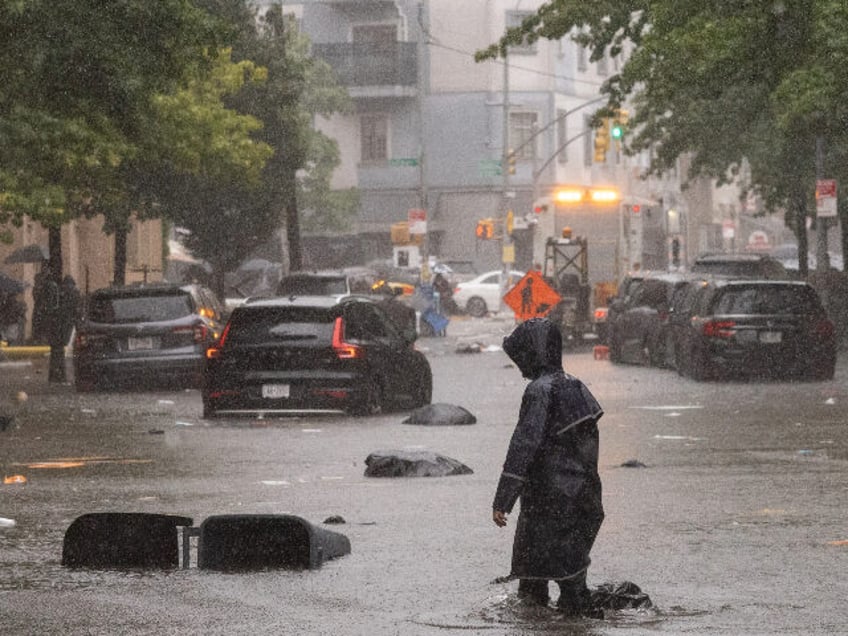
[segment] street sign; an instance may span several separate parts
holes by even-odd
[[[422,209],[408,209],[408,221],[409,233],[410,235],[419,234],[427,234],[427,219],[426,210]]]
[[[533,318],[546,316],[561,300],[561,296],[545,281],[540,273],[536,271],[530,271],[513,287],[504,295],[503,302],[514,311],[516,320],[523,321]]]
[[[487,177],[493,177],[502,176],[501,160],[491,159],[485,159],[479,161],[478,167],[480,176]]]
[[[817,217],[821,218],[837,216],[837,184],[836,180],[830,179],[816,180],[816,203]]]
[[[388,165],[392,167],[414,167],[418,166],[418,158],[394,158],[388,160]]]

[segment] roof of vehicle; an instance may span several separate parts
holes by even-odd
[[[188,292],[192,285],[186,285],[162,282],[155,282],[153,283],[139,283],[122,286],[114,286],[102,288],[94,291],[92,295],[98,297],[122,297],[141,296],[155,294],[165,294],[179,292]]]
[[[700,255],[695,259],[695,263],[702,262],[755,262],[767,260],[777,260],[767,254],[751,253],[706,253]]]
[[[243,308],[262,307],[287,307],[296,306],[322,308],[330,308],[342,304],[350,302],[377,302],[374,298],[366,296],[349,295],[343,296],[309,295],[291,295],[283,297],[259,298],[251,298],[235,309],[239,310]]]
[[[708,279],[704,279],[705,282],[713,282],[716,287],[735,286],[796,286],[813,287],[805,281],[793,280],[750,279],[731,277],[713,277]]]

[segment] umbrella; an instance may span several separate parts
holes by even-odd
[[[0,293],[5,294],[17,294],[23,292],[27,285],[23,282],[0,273]]]
[[[46,247],[36,244],[31,244],[13,251],[5,260],[4,264],[27,263],[39,263],[48,259],[49,254]]]

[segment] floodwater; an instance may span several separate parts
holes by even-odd
[[[27,484],[0,485],[0,517],[14,520],[14,527],[0,528],[0,627],[8,634],[412,634],[845,634],[848,556],[846,504],[848,365],[840,361],[833,383],[696,383],[664,370],[612,365],[584,351],[566,355],[566,369],[585,380],[607,411],[601,422],[601,472],[607,516],[593,551],[588,583],[632,580],[654,599],[654,610],[610,612],[604,620],[566,619],[552,610],[520,607],[515,598],[516,583],[494,582],[508,574],[514,520],[503,530],[491,524],[491,501],[525,383],[503,353],[454,354],[455,338],[422,340],[434,370],[434,401],[462,405],[479,418],[471,427],[421,427],[400,424],[406,413],[387,413],[373,418],[323,417],[202,421],[197,391],[154,391],[76,396],[70,387],[46,387],[39,367],[0,367],[3,394],[25,389],[30,399],[17,408],[16,426],[0,434],[0,467],[5,475],[23,474]],[[60,566],[64,530],[82,513],[107,511],[154,512],[191,516],[195,525],[215,514],[296,514],[316,524],[340,514],[348,523],[328,527],[349,537],[353,552],[314,571],[213,572],[191,567],[166,572],[74,570]],[[474,475],[415,479],[370,479],[363,476],[365,457],[374,450],[423,447],[459,460],[474,469]],[[495,345],[501,336],[496,329],[476,336]],[[644,468],[622,468],[627,460],[639,460]]]

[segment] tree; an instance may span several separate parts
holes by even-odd
[[[272,5],[261,19],[250,18],[253,29],[246,26],[237,30],[243,35],[234,46],[234,59],[248,59],[268,69],[268,79],[265,83],[249,85],[228,100],[229,105],[262,121],[263,127],[255,133],[256,138],[274,148],[274,154],[267,163],[262,176],[263,187],[250,206],[267,217],[276,216],[286,231],[287,243],[283,252],[288,252],[290,269],[302,267],[299,199],[314,207],[311,221],[318,218],[316,225],[334,225],[341,211],[348,213],[356,193],[331,193],[329,185],[332,169],[339,163],[336,143],[312,127],[314,116],[326,116],[349,109],[349,98],[337,83],[328,64],[309,55],[309,41],[299,31],[292,17],[284,15],[281,5]],[[235,16],[243,21],[249,13],[242,10],[243,0],[208,0],[203,4],[217,15]]]
[[[57,287],[62,278],[59,225],[85,210],[95,194],[121,189],[116,168],[133,157],[138,148],[132,142],[144,133],[145,115],[153,95],[170,92],[191,68],[199,68],[205,63],[204,50],[214,45],[219,35],[209,17],[187,0],[117,0],[108,3],[92,0],[72,2],[34,0],[0,3],[0,84],[0,218],[0,222],[22,223],[26,215],[49,228],[52,272]],[[51,341],[50,381],[64,381],[63,343]]]
[[[628,140],[630,151],[652,150],[652,174],[669,170],[683,153],[691,156],[689,177],[706,176],[725,182],[736,177],[744,163],[751,167],[751,188],[762,196],[769,210],[787,209],[787,222],[798,237],[802,274],[806,275],[806,221],[813,198],[816,138],[825,139],[827,169],[835,176],[846,175],[848,166],[845,162],[846,106],[841,98],[848,86],[844,63],[848,58],[848,9],[838,0],[760,3],[719,0],[599,1],[556,0],[546,3],[519,27],[509,30],[498,43],[478,53],[478,60],[496,56],[525,37],[558,39],[569,35],[592,50],[592,59],[618,54],[630,42],[634,48],[620,72],[610,77],[601,90],[608,96],[607,113],[631,98],[636,110],[630,121],[635,133]]]

